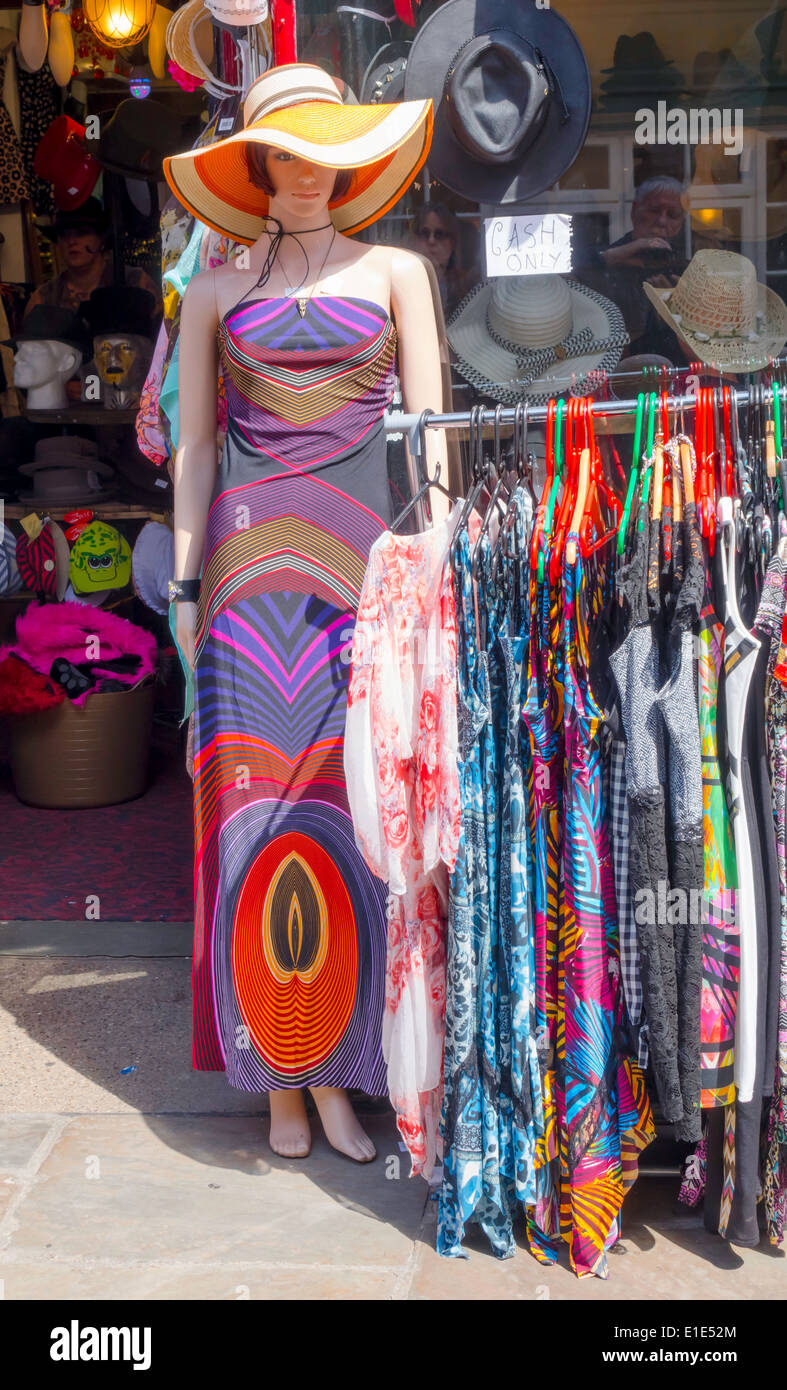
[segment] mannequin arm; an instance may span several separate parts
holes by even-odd
[[[428,274],[420,257],[404,250],[394,249],[392,253],[391,274],[391,302],[397,330],[399,354],[399,370],[405,411],[419,414],[427,408],[439,413],[443,407],[443,391],[439,341]],[[428,473],[433,477],[438,461],[441,468],[440,481],[447,486],[448,474],[444,431],[428,430],[426,436]],[[448,515],[449,507],[448,499],[435,489],[430,492],[429,497],[434,523],[438,524]]]
[[[212,271],[195,276],[187,286],[182,303],[180,324],[178,378],[180,431],[174,474],[175,577],[179,579],[198,578],[202,561],[207,519],[217,466],[217,375],[218,369],[216,335],[218,320]]]

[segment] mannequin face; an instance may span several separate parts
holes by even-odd
[[[320,166],[281,150],[272,149],[267,156],[266,169],[275,191],[271,202],[274,213],[281,218],[282,214],[289,220],[315,221],[315,215],[324,213],[333,192],[337,170]],[[317,220],[327,221],[327,216]]]
[[[95,336],[93,341],[94,359],[101,381],[107,385],[120,389],[132,388],[139,384],[138,379],[140,372],[144,375],[150,355],[148,340],[133,334],[104,334]]]
[[[26,389],[43,386],[55,380],[67,381],[79,365],[80,356],[75,349],[66,344],[51,340],[35,340],[20,342],[14,357],[14,385]]]
[[[101,261],[103,254],[103,238],[92,229],[70,229],[58,236],[58,249],[68,269],[85,270]]]

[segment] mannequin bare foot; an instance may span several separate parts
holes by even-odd
[[[376,1156],[375,1146],[358,1121],[345,1090],[341,1088],[325,1086],[317,1088],[309,1088],[319,1114],[328,1142],[336,1149],[357,1162],[364,1163],[372,1161]]]
[[[302,1090],[287,1090],[285,1091],[270,1091],[269,1096],[271,1112],[271,1121],[269,1143],[274,1152],[286,1158],[302,1158],[309,1155],[311,1144],[311,1133]]]

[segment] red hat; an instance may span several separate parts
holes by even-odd
[[[37,522],[31,526],[32,536],[25,530],[18,536],[16,544],[16,559],[18,569],[26,588],[36,593],[62,600],[67,586],[70,554],[68,545],[61,528],[48,518],[37,531]]]
[[[86,127],[66,115],[60,115],[52,121],[38,144],[33,163],[35,173],[41,178],[52,183],[54,201],[60,209],[69,210],[79,208],[90,196],[101,172],[101,165],[84,147]]]
[[[416,13],[420,0],[394,0],[394,7],[396,14],[401,21],[413,28],[416,24]]]

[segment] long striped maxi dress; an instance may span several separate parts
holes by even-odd
[[[368,870],[355,844],[342,767],[350,649],[357,605],[370,546],[391,522],[391,511],[382,416],[392,396],[396,336],[393,324],[382,307],[365,299],[315,296],[303,306],[292,298],[241,300],[222,320],[217,333],[228,401],[228,431],[208,518],[196,641],[194,762],[195,898],[193,1065],[198,1070],[224,1070],[230,1085],[249,1092],[332,1084],[384,1095],[386,1076],[381,1047],[386,937],[385,886]]]

